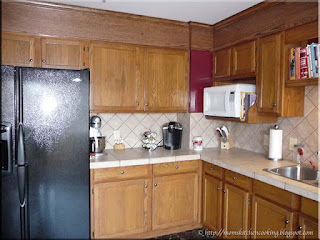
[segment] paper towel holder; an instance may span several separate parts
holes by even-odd
[[[268,159],[276,162],[277,161],[283,160],[282,155],[282,153],[280,158],[274,158],[270,157],[270,151],[269,154]],[[278,125],[274,125],[273,131],[274,130],[280,130]],[[282,147],[282,143],[281,141],[281,145]],[[269,142],[269,146],[270,148],[270,144]]]

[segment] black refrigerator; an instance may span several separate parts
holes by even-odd
[[[23,238],[58,239],[89,239],[90,235],[89,152],[89,70],[66,70],[26,68],[7,66],[1,66],[1,206],[1,239]]]

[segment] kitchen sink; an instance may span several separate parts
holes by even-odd
[[[269,168],[263,170],[280,176],[282,176],[288,178],[305,183],[311,185],[318,187],[318,183],[319,177],[320,175],[318,170],[315,170],[309,167],[305,166],[295,165],[297,166],[290,166],[275,168],[271,169]]]

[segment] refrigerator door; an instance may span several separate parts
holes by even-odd
[[[78,71],[29,68],[23,68],[21,72],[23,84],[23,119],[25,142],[26,163],[28,161],[28,195],[27,199],[28,213],[28,220],[30,227],[30,239],[39,238],[43,239],[50,238],[75,238],[88,239],[90,235],[89,195],[89,70]]]
[[[0,239],[16,238],[14,239],[20,238],[20,211],[18,186],[17,177],[17,172],[15,167],[13,167],[12,174],[9,175],[1,171],[1,189],[1,206]],[[1,88],[1,117],[1,122],[7,122],[11,124],[12,128],[11,134],[12,142],[13,147],[15,143],[15,117],[14,98],[15,76],[15,71],[14,67],[10,66],[1,66],[1,82],[0,80]],[[11,164],[14,165],[15,152],[12,150],[12,160]]]

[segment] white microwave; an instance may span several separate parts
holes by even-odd
[[[203,103],[204,115],[211,116],[223,117],[240,118],[241,108],[241,98],[243,98],[245,93],[256,93],[256,86],[253,84],[232,84],[234,85],[216,86],[212,87],[204,88],[204,99]]]

